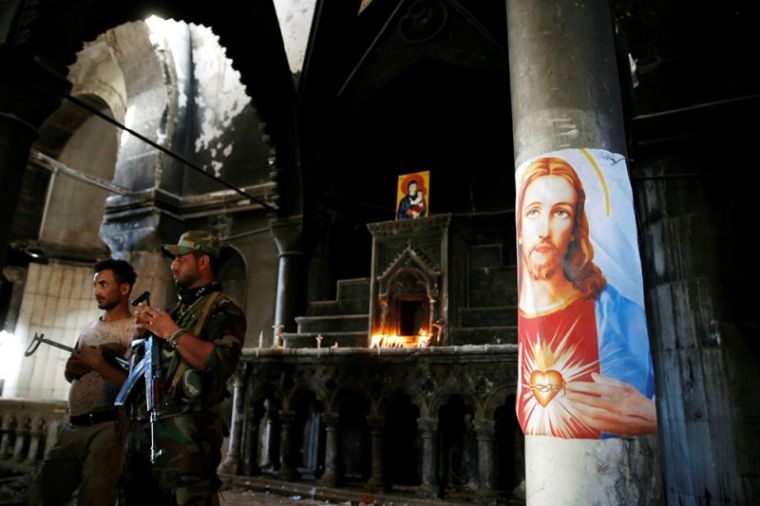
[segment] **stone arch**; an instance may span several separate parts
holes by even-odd
[[[516,396],[513,391],[502,396],[503,403],[494,409],[493,416],[495,423],[494,439],[495,449],[494,454],[495,460],[494,464],[495,472],[495,488],[509,492],[517,488],[525,478],[524,471],[524,438],[518,423],[515,411],[515,402]]]
[[[163,2],[145,1],[116,6],[114,12],[106,17],[93,19],[86,29],[89,33],[98,34],[117,24],[137,20],[149,12],[156,12],[165,19],[181,20],[189,24],[207,27],[217,35],[219,44],[226,49],[226,57],[235,62],[234,70],[240,73],[240,79],[263,121],[262,125],[271,137],[275,148],[278,179],[283,183],[279,193],[278,205],[285,214],[297,214],[301,212],[301,177],[294,132],[295,128],[292,111],[295,107],[295,83],[290,71],[273,2],[236,3],[229,0],[223,0],[212,9],[199,4],[183,3],[167,5]],[[241,31],[240,26],[248,27]]]
[[[397,387],[385,388],[376,404],[376,413],[383,416],[387,416],[388,413],[387,408],[389,400],[395,395],[402,393],[408,397],[411,403],[418,407],[421,416],[425,416],[428,412],[428,404],[423,395],[418,390],[408,388],[404,386]]]
[[[489,395],[482,404],[482,409],[479,413],[479,418],[486,420],[490,420],[494,419],[494,412],[504,404],[504,399],[511,395],[514,399],[515,391],[514,387],[506,385],[498,385],[489,391]]]
[[[419,436],[418,420],[422,412],[421,408],[403,388],[399,388],[384,396],[383,404],[380,413],[384,415],[383,444],[384,465],[387,482],[391,485],[410,486],[417,486],[421,484],[422,442]]]
[[[302,388],[296,391],[292,397],[290,405],[294,415],[291,438],[292,444],[292,452],[291,459],[302,478],[313,479],[324,470],[325,458],[325,439],[326,433],[323,421],[325,410],[324,403],[314,389]]]
[[[327,404],[325,400],[325,391],[321,386],[309,383],[298,383],[296,386],[288,397],[287,405],[290,410],[294,409],[296,404],[302,401],[305,396],[314,395],[315,399],[326,406]]]
[[[429,404],[429,412],[431,416],[435,417],[442,406],[446,404],[452,396],[458,395],[462,397],[464,401],[472,407],[475,413],[480,413],[480,404],[475,395],[460,388],[455,385],[450,385],[439,388],[435,393],[433,398]]]
[[[231,296],[239,304],[241,308],[246,308],[247,302],[248,268],[245,256],[242,253],[237,247],[230,245],[224,245],[221,249],[221,265],[219,271],[218,279],[222,284],[226,293]]]
[[[283,394],[276,384],[268,382],[259,383],[248,393],[245,404],[245,416],[242,443],[248,461],[243,462],[244,471],[249,474],[272,471],[279,465],[279,433],[280,427],[278,417],[283,401]]]
[[[340,408],[341,404],[349,398],[355,399],[359,399],[362,403],[366,403],[369,411],[373,405],[373,400],[369,393],[364,390],[358,388],[354,388],[349,386],[350,387],[345,387],[339,388],[329,401],[326,406],[331,411],[337,413]]]
[[[108,190],[56,171],[50,177],[44,209],[40,222],[39,238],[42,243],[53,244],[66,249],[93,250],[98,251],[90,257],[107,255],[108,250],[98,234],[106,200],[109,194]],[[67,103],[42,126],[39,149],[54,153],[59,162],[85,174],[106,181],[112,181],[118,152],[118,130],[88,111],[76,111]],[[114,116],[109,104],[96,95],[81,95],[80,98],[96,107],[103,115]],[[84,252],[83,257],[91,256]]]
[[[465,490],[475,488],[478,482],[478,465],[479,451],[475,426],[475,414],[478,406],[468,402],[467,396],[457,393],[452,393],[440,407],[436,413],[438,424],[440,463],[438,474],[441,481],[439,485],[445,489]]]
[[[338,424],[339,430],[339,449],[338,453],[340,462],[339,468],[342,473],[341,478],[345,481],[364,482],[369,478],[371,466],[371,443],[368,417],[371,413],[373,399],[367,392],[357,388],[345,388],[340,390],[333,405],[339,416]]]
[[[12,229],[12,236],[15,240],[28,241],[41,240],[63,246],[89,247],[99,251],[105,251],[105,247],[97,235],[102,213],[102,205],[93,206],[93,202],[103,203],[108,194],[106,190],[89,185],[57,170],[47,157],[58,159],[63,163],[105,181],[112,180],[117,148],[117,132],[115,127],[103,126],[93,113],[65,101],[41,125],[38,138],[32,145],[33,154],[30,159],[25,172]],[[96,95],[82,94],[77,97],[105,115],[113,116],[109,104]],[[78,237],[72,237],[74,227],[85,227],[86,231]],[[42,249],[50,253],[50,247]]]
[[[278,407],[282,406],[285,398],[285,395],[281,388],[275,383],[271,382],[263,382],[261,383],[257,383],[254,389],[247,395],[247,403],[255,402],[259,399],[268,397],[272,397],[278,401]]]

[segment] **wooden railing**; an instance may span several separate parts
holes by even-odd
[[[48,451],[57,441],[58,429],[67,419],[67,403],[62,401],[33,401],[10,399],[0,399],[0,466],[26,470],[34,469]]]

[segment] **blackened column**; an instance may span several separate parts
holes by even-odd
[[[434,418],[419,418],[417,421],[422,441],[422,448],[423,452],[422,461],[422,490],[429,495],[434,496],[437,494],[437,457],[436,438],[438,426],[438,420]]]
[[[338,422],[339,416],[335,413],[323,413],[323,419],[326,428],[325,451],[325,470],[321,478],[322,482],[325,486],[334,487],[337,483],[337,467],[338,445]]]
[[[232,412],[231,427],[229,439],[229,447],[228,452],[220,468],[223,473],[234,474],[238,472],[240,461],[241,442],[245,418],[243,386],[242,371],[238,370],[234,376],[233,385],[233,393]]]
[[[58,107],[61,100],[39,92],[27,82],[22,82],[21,79],[35,77],[30,65],[20,65],[18,61],[7,58],[0,58],[0,68],[3,68],[0,84],[0,214],[3,218],[0,222],[0,271],[4,265],[6,250],[10,240],[11,230],[31,146],[38,136],[37,128],[44,119]],[[48,78],[47,85],[62,93],[70,87],[70,83],[54,83],[56,77]]]
[[[258,439],[261,437],[258,431],[253,430],[257,423],[255,415],[255,410],[251,403],[250,398],[248,401],[244,402],[244,406],[248,404],[241,416],[245,419],[243,426],[243,437],[241,465],[240,470],[240,474],[248,476],[259,473],[257,457]]]
[[[274,326],[281,325],[285,332],[293,331],[295,326],[295,317],[303,314],[303,309],[305,305],[306,270],[306,260],[302,242],[302,220],[300,216],[278,219],[270,222],[270,228],[278,249],[278,276],[276,296]]]
[[[610,9],[606,1],[584,2],[568,2],[564,0],[507,0],[508,39],[515,165],[519,165],[527,159],[564,148],[594,148],[625,155],[625,138]],[[527,504],[550,504],[560,500],[564,504],[626,504],[635,499],[638,504],[657,504],[659,488],[654,437],[598,440],[568,440],[538,436],[525,436]]]
[[[34,126],[14,114],[0,111],[0,214],[3,218],[0,228],[0,268],[4,265],[5,251],[9,243],[12,223],[27,161],[31,145],[38,135]],[[13,72],[10,68],[7,72]]]
[[[383,431],[385,423],[385,417],[378,415],[371,415],[367,417],[371,436],[371,475],[368,484],[371,488],[381,489],[384,483],[383,474]]]
[[[295,476],[295,470],[292,465],[291,460],[292,449],[291,430],[296,414],[292,411],[281,410],[279,413],[280,425],[280,467],[278,475],[281,479],[292,480]]]
[[[494,445],[495,423],[493,420],[475,420],[474,425],[478,443],[478,460],[479,482],[479,494],[485,496],[490,496],[494,494]]]

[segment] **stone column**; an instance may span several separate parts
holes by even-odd
[[[66,77],[68,65],[81,47],[81,33],[77,23],[59,23],[63,16],[72,16],[67,19],[80,19],[88,6],[86,2],[19,2],[4,2],[0,11],[0,66],[3,70],[0,79],[0,217],[0,273],[4,265],[6,252],[10,239],[11,229],[31,145],[37,139],[37,130],[44,120],[58,108],[62,97],[69,93],[71,84]]]
[[[295,418],[295,412],[282,409],[279,413],[280,427],[280,468],[278,474],[280,478],[289,481],[295,479],[295,469],[292,465],[291,459],[292,451],[291,447],[292,443],[291,438],[291,428]]]
[[[254,429],[257,425],[257,421],[255,416],[255,412],[251,404],[248,405],[251,407],[246,408],[241,415],[244,417],[243,430],[243,438],[241,465],[240,471],[242,475],[249,476],[255,474],[259,471],[257,458],[258,440],[260,436]],[[249,403],[254,402],[249,399]]]
[[[0,460],[4,459],[8,456],[8,452],[10,443],[10,436],[13,429],[13,424],[15,417],[7,412],[3,417],[2,422],[2,426],[0,429],[2,436],[0,439]]]
[[[302,219],[300,215],[295,217],[272,220],[270,224],[271,232],[278,249],[278,276],[276,296],[274,326],[280,326],[286,332],[291,332],[295,330],[295,317],[303,314],[303,310],[305,306],[306,270],[306,259],[302,243]]]
[[[384,487],[383,464],[383,431],[385,423],[385,417],[380,415],[369,415],[367,418],[371,436],[371,475],[367,485],[374,489],[380,490]]]
[[[760,495],[760,437],[760,392],[754,382],[757,375],[760,314],[755,309],[754,296],[747,297],[747,286],[756,286],[757,271],[746,267],[757,263],[755,248],[748,248],[746,231],[755,230],[753,212],[757,199],[757,187],[729,168],[745,166],[746,150],[725,150],[726,144],[752,146],[756,133],[737,122],[732,125],[709,120],[711,132],[692,151],[672,148],[636,168],[647,180],[637,182],[638,204],[641,215],[644,264],[650,327],[653,337],[652,350],[657,380],[658,424],[667,504],[709,504],[713,505],[756,504]],[[702,177],[670,177],[678,174],[703,173]],[[727,142],[712,142],[716,131]],[[673,128],[680,128],[681,121],[676,121]],[[714,177],[717,170],[725,175]]]
[[[44,418],[36,417],[31,420],[30,440],[26,460],[26,464],[31,465],[36,465],[37,455],[42,437],[44,436]]]
[[[233,383],[233,394],[231,424],[228,452],[220,467],[220,472],[231,474],[237,474],[240,462],[241,441],[243,432],[243,424],[245,416],[244,407],[244,394],[243,392],[244,382],[242,378],[242,372],[239,368],[234,376]]]
[[[15,213],[31,145],[37,137],[36,125],[19,116],[20,112],[7,110],[1,100],[0,103],[0,214],[3,218],[0,223],[0,272],[4,266],[5,254],[10,238],[13,217]],[[3,65],[4,69],[3,74],[17,72],[14,68]],[[4,95],[6,91],[4,86],[0,84],[0,91]]]
[[[552,151],[569,147],[602,149],[625,155],[626,149],[611,14],[607,2],[567,2],[563,0],[507,0],[508,39],[515,165],[519,166],[524,160]],[[656,504],[659,496],[659,483],[654,454],[655,437],[601,440],[566,440],[548,437],[527,436],[525,440],[527,504],[549,504],[560,500],[565,504]]]
[[[16,432],[15,443],[13,451],[13,461],[23,461],[23,451],[24,445],[28,438],[32,429],[31,424],[32,422],[29,418],[25,417],[19,421],[16,428]]]
[[[437,496],[437,455],[436,440],[438,424],[438,420],[434,418],[419,418],[417,421],[422,441],[422,447],[423,451],[422,460],[422,481],[421,488],[423,493],[432,496]]]
[[[45,455],[54,447],[57,442],[58,432],[59,427],[63,422],[59,420],[55,419],[48,419],[46,425],[45,447],[44,454]]]
[[[479,494],[483,496],[489,496],[494,495],[494,448],[495,422],[492,420],[475,420],[474,426],[477,437],[478,447]]]
[[[324,486],[332,487],[336,486],[338,481],[337,470],[338,446],[338,425],[339,415],[336,413],[323,413],[323,419],[326,429],[325,454],[325,469],[321,479]]]

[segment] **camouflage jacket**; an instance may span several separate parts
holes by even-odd
[[[228,393],[226,383],[236,368],[239,360],[246,330],[246,320],[243,311],[233,299],[220,291],[220,287],[217,283],[213,290],[204,292],[198,297],[186,296],[172,309],[171,314],[177,324],[196,337],[214,344],[214,348],[203,369],[195,369],[185,362],[177,350],[170,347],[166,341],[161,341],[160,361],[162,390],[163,397],[159,410],[162,416],[190,413],[215,412]],[[139,416],[144,414],[144,403],[136,403],[140,408]]]

